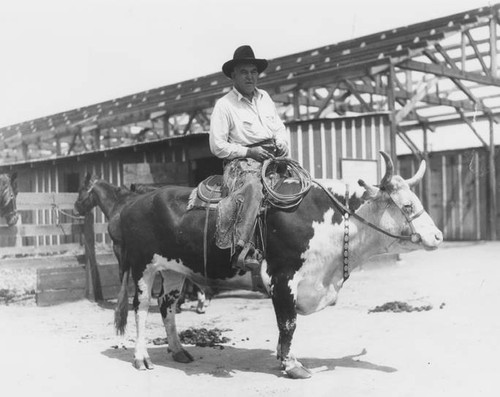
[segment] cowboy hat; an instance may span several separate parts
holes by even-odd
[[[257,68],[259,74],[266,69],[268,65],[268,61],[264,59],[256,59],[254,53],[251,47],[247,45],[244,45],[237,48],[234,53],[232,60],[226,61],[222,67],[223,72],[227,77],[231,78],[231,74],[234,68],[237,64],[246,63],[254,64]]]

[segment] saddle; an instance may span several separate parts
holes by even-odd
[[[218,230],[223,229],[230,232],[234,226],[237,214],[234,212],[237,208],[236,203],[232,201],[225,203],[224,208],[219,208],[221,200],[227,196],[227,192],[223,185],[223,175],[213,175],[200,182],[193,191],[189,199],[187,210],[198,209],[204,209],[206,214],[205,216],[204,237],[204,266],[206,275],[206,265],[208,245],[208,223],[209,213],[214,210],[217,211],[217,215],[216,226]],[[260,278],[260,268],[251,269],[253,290],[263,292],[265,289]],[[257,248],[263,250],[263,238],[262,233],[264,232],[261,220],[256,220],[256,225],[254,241]],[[232,239],[223,239],[217,238],[217,245],[221,248],[229,248],[233,252]],[[226,235],[230,236],[231,232]]]
[[[217,205],[227,194],[227,193],[223,191],[223,175],[213,175],[200,182],[198,185],[193,191],[189,199],[187,210],[190,210],[196,208],[203,208],[216,209]]]

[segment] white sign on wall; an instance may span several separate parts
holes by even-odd
[[[379,183],[377,169],[379,163],[375,160],[342,159],[341,164],[342,180],[350,185],[357,185],[359,179],[363,179],[367,184],[375,185]]]

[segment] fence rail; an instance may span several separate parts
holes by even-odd
[[[85,265],[78,268],[71,264],[68,268],[50,269],[38,269],[37,294],[37,303],[44,305],[55,303],[69,299],[86,297],[92,300],[101,300],[112,291],[116,290],[116,286],[100,273],[106,275],[111,271],[118,272],[117,265],[110,267],[111,270],[100,270],[96,257],[95,249],[96,233],[101,234],[107,233],[107,223],[94,223],[94,211],[83,217],[76,217],[72,215],[72,210],[78,195],[74,193],[19,193],[17,199],[17,207],[21,215],[20,220],[16,226],[0,225],[0,258],[11,256],[20,257],[33,256],[33,260],[38,260],[37,255],[50,254],[69,253],[73,256],[84,256]],[[75,275],[79,275],[76,279],[72,280]]]

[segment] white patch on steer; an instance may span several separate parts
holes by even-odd
[[[209,283],[211,287],[225,289],[252,289],[252,284],[251,273],[249,272],[242,275],[237,275],[229,279],[213,279],[207,280],[203,274],[196,273],[191,269],[183,264],[181,260],[169,260],[155,253],[152,264],[149,265],[145,268],[155,272],[160,271],[171,271],[183,275],[191,280],[202,288],[207,287],[207,283]]]
[[[267,272],[267,260],[263,259],[261,266],[261,278],[264,286],[267,292],[270,296],[272,295],[272,291],[271,278]]]
[[[328,209],[323,216],[323,222],[313,222],[314,233],[307,249],[301,257],[304,261],[303,265],[290,282],[289,286],[296,299],[297,311],[302,314],[314,313],[336,302],[338,292],[342,285],[342,270],[344,230],[344,224],[332,224],[334,209]]]
[[[137,332],[134,357],[137,364],[138,365],[144,365],[145,360],[149,360],[149,357],[146,346],[146,321],[150,303],[151,293],[154,277],[156,273],[152,270],[153,263],[147,266],[143,273],[142,277],[138,281],[138,298],[139,304],[135,313],[136,327]]]

